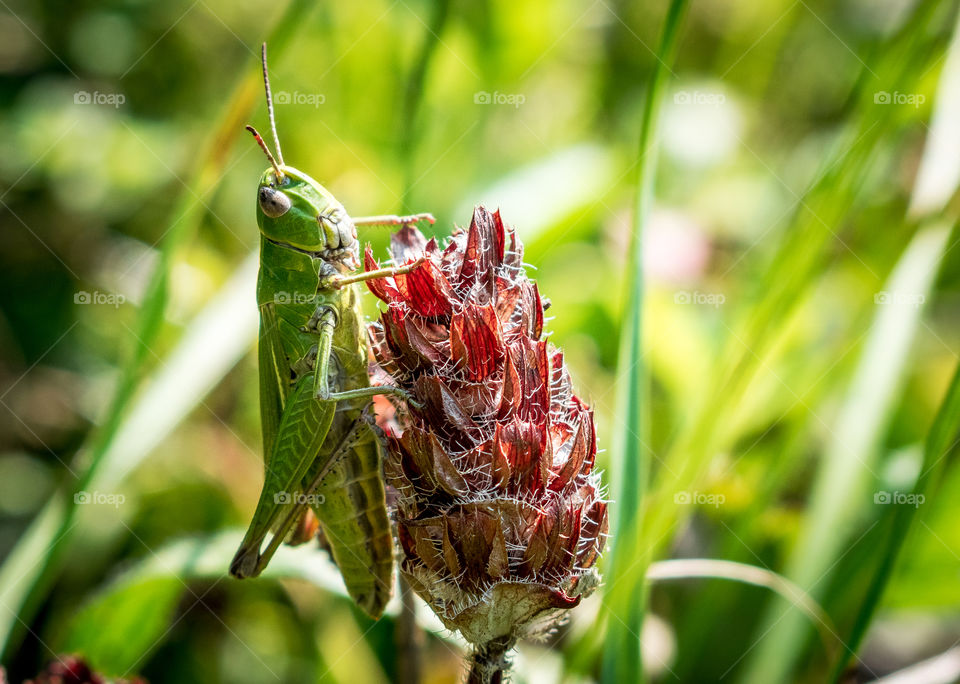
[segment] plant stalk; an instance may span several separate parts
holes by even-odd
[[[507,654],[514,645],[514,640],[507,637],[494,640],[476,648],[471,661],[471,667],[466,684],[501,684],[506,681],[510,670],[510,664]]]
[[[416,621],[416,606],[414,592],[401,573],[399,580],[398,590],[401,598],[401,610],[396,622],[394,636],[396,652],[396,661],[397,681],[401,684],[418,684],[421,680],[421,654],[424,643],[424,635]]]

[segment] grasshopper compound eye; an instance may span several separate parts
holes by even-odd
[[[258,200],[261,211],[267,216],[271,218],[278,218],[287,212],[291,206],[291,199],[284,193],[265,185],[259,188],[258,196]]]

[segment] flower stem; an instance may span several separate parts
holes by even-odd
[[[399,580],[399,591],[402,603],[401,612],[396,622],[395,633],[397,673],[397,681],[401,684],[418,684],[421,680],[421,653],[423,646],[423,634],[416,622],[416,607],[413,590],[401,573]]]
[[[507,654],[514,644],[514,639],[504,637],[489,642],[477,648],[472,658],[471,667],[466,684],[501,684],[506,681],[506,677],[509,673],[510,665]]]

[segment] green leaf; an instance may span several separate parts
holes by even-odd
[[[170,625],[176,605],[185,590],[185,585],[176,577],[153,577],[142,581],[125,583],[111,588],[80,609],[71,622],[63,643],[57,648],[58,652],[82,655],[97,671],[110,676],[122,677],[136,672],[152,651],[158,647]]]
[[[136,671],[173,629],[176,604],[184,595],[192,602],[191,582],[197,580],[236,582],[223,576],[243,535],[241,531],[229,531],[209,536],[178,539],[148,555],[108,582],[79,610],[69,623],[56,651],[82,654],[97,669],[109,675],[119,676]],[[263,578],[303,580],[332,595],[343,598],[345,604],[351,604],[340,574],[325,551],[316,548],[281,546],[263,574]],[[448,631],[424,603],[418,601],[416,619],[420,627],[455,645],[463,643]],[[397,616],[401,607],[396,596],[385,611],[387,615]],[[244,580],[244,587],[260,580]]]

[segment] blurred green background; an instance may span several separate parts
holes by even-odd
[[[617,383],[642,382],[648,389],[650,480],[636,483],[644,533],[624,546],[640,565],[667,558],[717,557],[769,569],[794,579],[827,612],[826,647],[800,613],[764,589],[715,579],[654,583],[647,604],[643,664],[656,681],[824,681],[849,642],[869,588],[903,536],[892,517],[906,505],[916,516],[849,677],[866,682],[952,648],[960,641],[960,469],[950,447],[924,460],[923,443],[958,362],[960,259],[953,228],[960,163],[960,58],[955,41],[956,3],[895,0],[693,0],[683,20],[654,145],[660,150],[655,204],[645,227],[645,356],[617,360],[637,169],[637,137],[668,3],[613,0],[322,3],[2,1],[0,11],[0,216],[0,603],[0,629],[10,681],[32,676],[58,653],[81,653],[110,676],[141,674],[153,682],[376,682],[393,680],[398,669],[394,618],[372,623],[349,605],[320,551],[281,553],[269,579],[239,583],[224,576],[238,529],[249,520],[262,481],[253,299],[256,182],[266,163],[241,124],[267,128],[258,72],[259,43],[269,38],[277,123],[286,161],[323,182],[353,215],[430,210],[440,236],[468,222],[474,203],[499,208],[524,241],[541,292],[551,300],[550,340],[563,348],[579,392],[597,411],[601,466],[616,472],[615,436],[635,424],[617,413]],[[553,642],[520,648],[518,682],[589,681],[600,676],[605,634],[617,624],[596,596],[585,602]],[[426,630],[424,682],[451,682],[460,674],[460,646],[445,633]],[[362,234],[383,256],[386,231]],[[924,494],[912,489],[921,473],[931,477]],[[607,574],[607,583],[639,580]]]

